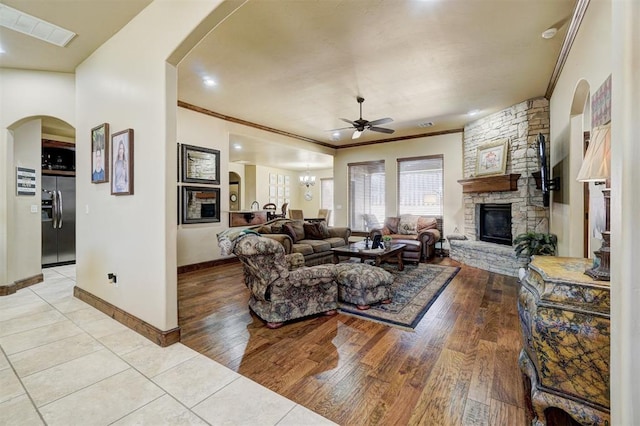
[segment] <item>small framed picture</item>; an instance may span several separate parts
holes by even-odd
[[[91,129],[91,160],[92,168],[91,183],[104,183],[109,181],[109,150],[108,146],[109,130],[109,123],[104,123]]]
[[[496,175],[505,174],[506,170],[506,163],[508,152],[508,140],[505,139],[479,146],[477,150],[476,176]]]
[[[220,166],[220,151],[218,150],[182,144],[182,181],[188,183],[220,184],[220,178],[219,174]]]
[[[134,191],[133,179],[134,139],[133,141],[134,134],[133,129],[128,129],[115,133],[111,136],[112,168],[111,195],[133,195]]]
[[[191,186],[182,186],[182,223],[184,224],[214,222],[220,222],[220,188],[197,187]]]

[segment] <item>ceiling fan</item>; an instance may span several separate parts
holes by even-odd
[[[390,134],[394,133],[394,130],[389,128],[377,127],[378,125],[392,122],[394,120],[390,118],[383,118],[376,120],[370,121],[362,119],[362,103],[364,102],[364,98],[358,96],[357,101],[360,106],[360,118],[354,121],[349,120],[344,118],[339,119],[352,125],[355,130],[352,136],[352,139],[356,139],[360,137],[362,133],[366,130]],[[341,130],[351,128],[346,126],[346,128],[334,129],[335,130]]]

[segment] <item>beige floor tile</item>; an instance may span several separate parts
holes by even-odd
[[[198,355],[198,353],[177,342],[176,344],[163,348],[156,345],[142,347],[134,351],[122,355],[122,358],[147,377],[153,377],[185,361]]]
[[[62,314],[55,310],[49,310],[33,314],[28,316],[24,316],[0,322],[0,337],[9,335],[37,328],[47,325],[62,321],[66,319]]]
[[[293,409],[295,403],[244,377],[240,377],[196,406],[192,410],[201,417],[212,424],[267,425],[274,425]]]
[[[69,300],[73,295],[72,285],[66,286],[59,285],[54,287],[41,290],[33,289],[36,295],[51,304],[60,304],[64,302]]]
[[[90,307],[88,308],[75,311],[65,314],[65,316],[71,320],[76,324],[82,326],[88,323],[96,321],[108,319],[113,320],[105,314],[94,308]]]
[[[58,310],[63,313],[67,313],[75,311],[82,309],[86,309],[91,306],[71,295],[65,298],[58,301],[52,301],[51,304]]]
[[[33,426],[44,424],[31,402],[26,394],[16,397],[4,402],[0,403],[0,425]]]
[[[0,370],[3,370],[10,367],[9,362],[3,351],[2,351],[0,347]]]
[[[39,299],[30,300],[25,303],[17,303],[13,305],[10,304],[6,306],[1,307],[0,312],[0,321],[5,321],[19,318],[54,309],[48,303],[38,298]]]
[[[119,332],[98,338],[99,341],[118,355],[122,355],[128,353],[145,346],[156,346],[153,342],[134,331],[127,328]]]
[[[163,391],[152,382],[133,369],[129,369],[40,408],[41,414],[49,426],[92,425],[106,425],[124,417],[163,395]]]
[[[22,289],[13,294],[5,296],[0,297],[0,309],[3,310],[9,307],[14,307],[30,303],[38,302],[42,302],[41,298],[34,293],[28,289]]]
[[[302,425],[309,426],[324,426],[335,425],[337,424],[312,411],[300,405],[296,405],[284,418],[277,423],[277,426],[298,426]]]
[[[7,401],[20,395],[25,394],[25,391],[17,377],[14,372],[10,367],[6,369],[0,370],[0,402]]]
[[[209,425],[168,395],[165,395],[139,409],[120,420],[112,424],[112,426],[139,425],[169,425],[173,426],[202,425]]]
[[[11,355],[9,357],[19,377],[24,377],[32,374],[72,360],[105,348],[104,346],[86,333],[80,333],[80,334]]]
[[[8,356],[9,355],[69,337],[82,333],[81,329],[70,321],[66,320],[49,325],[40,327],[36,329],[14,334],[8,336],[0,337],[0,343]]]
[[[36,406],[40,407],[111,376],[128,369],[129,365],[109,351],[104,349],[39,372],[23,378],[23,383],[31,396]]]
[[[116,333],[121,332],[128,329],[127,327],[115,320],[105,315],[104,314],[103,319],[95,321],[85,323],[81,325],[82,328],[96,339]]]
[[[190,408],[208,397],[241,376],[239,374],[202,355],[198,355],[172,368],[157,376],[153,377],[153,381],[160,386],[168,393],[185,405]]]

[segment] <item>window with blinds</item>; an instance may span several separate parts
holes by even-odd
[[[443,155],[416,158],[398,159],[398,214],[410,214],[432,216],[443,216]]]
[[[332,212],[329,217],[329,221],[328,225],[333,226],[335,213],[333,203],[334,195],[333,194],[334,183],[332,178],[320,178],[320,208],[324,209],[328,209]]]
[[[349,188],[349,221],[348,226],[354,231],[368,231],[372,220],[379,222],[383,222],[385,213],[385,165],[384,161],[348,164]]]

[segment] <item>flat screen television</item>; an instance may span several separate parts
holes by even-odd
[[[543,198],[543,204],[546,208],[549,206],[551,183],[549,174],[549,165],[547,160],[546,149],[546,144],[544,136],[540,132],[536,140],[537,144],[537,154],[540,167],[541,186]]]

